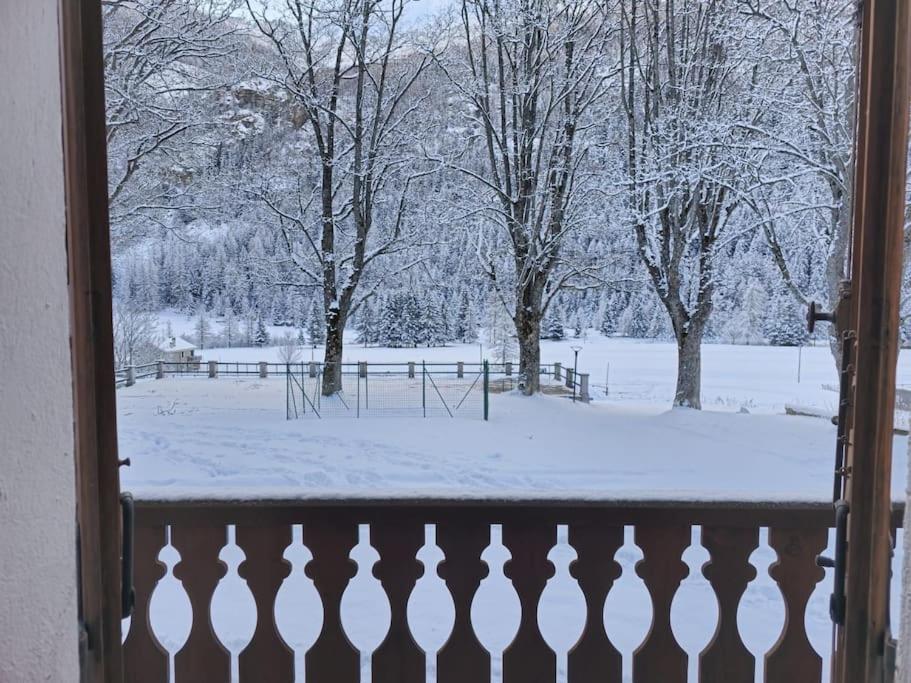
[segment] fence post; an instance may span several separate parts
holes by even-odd
[[[367,378],[367,361],[362,361],[358,363],[359,374],[361,378]]]
[[[506,362],[505,365],[505,375],[507,376],[511,376],[512,374],[513,364],[510,362]]]
[[[156,379],[164,379],[164,363],[162,360],[158,360],[156,366]]]
[[[554,378],[555,382],[561,380],[561,362],[555,362],[553,368]]]
[[[310,363],[309,361],[309,377],[312,378],[316,378],[317,374],[317,365],[315,362],[311,361]]]
[[[306,385],[304,377],[304,364],[305,363],[301,362],[300,371],[301,372],[300,379],[300,386],[302,394],[302,412],[306,415],[306,405],[307,401],[306,394]],[[293,385],[292,390],[293,392]]]
[[[259,378],[268,378],[268,362],[259,362]]]
[[[488,422],[489,416],[489,364],[486,359],[483,363],[483,419]]]
[[[422,403],[423,415],[426,419],[426,365],[424,361],[422,361]]]
[[[218,360],[209,360],[209,379],[215,379],[218,375]]]
[[[135,384],[135,367],[131,365],[126,368],[126,386],[131,386]]]
[[[464,362],[462,361],[458,361],[457,364],[457,378],[461,379],[462,378],[464,377]]]
[[[410,378],[414,378],[415,376],[415,362],[408,362],[408,377]]]
[[[580,400],[584,403],[589,403],[591,399],[589,391],[589,373],[579,373],[580,391]]]
[[[573,388],[574,384],[573,369],[567,367],[565,372],[566,378],[565,386],[568,388]]]

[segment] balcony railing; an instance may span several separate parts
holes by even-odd
[[[359,525],[370,525],[370,544],[380,556],[372,571],[388,598],[390,623],[384,639],[371,655],[372,680],[378,683],[425,683],[428,658],[408,629],[408,600],[424,569],[416,554],[424,546],[426,525],[435,526],[435,543],[446,557],[436,569],[451,596],[455,619],[448,639],[435,655],[437,683],[486,683],[491,680],[491,653],[482,645],[472,622],[472,603],[488,568],[481,555],[491,542],[492,525],[500,525],[503,544],[512,556],[504,567],[522,609],[517,634],[501,655],[503,683],[555,683],[558,659],[541,632],[537,606],[555,567],[547,557],[557,543],[557,525],[565,525],[576,557],[569,570],[584,595],[587,616],[581,636],[566,657],[566,676],[568,683],[621,682],[624,661],[604,628],[604,604],[621,571],[615,555],[624,543],[624,529],[631,527],[642,556],[635,569],[651,599],[651,629],[632,657],[633,683],[683,683],[688,681],[688,657],[671,628],[671,605],[689,567],[681,557],[691,543],[692,528],[699,525],[701,543],[711,558],[701,569],[717,598],[717,625],[713,636],[698,657],[699,682],[754,683],[757,661],[742,639],[737,617],[741,599],[757,572],[749,562],[763,527],[778,560],[768,570],[781,592],[785,613],[780,639],[764,655],[764,681],[779,683],[816,683],[822,680],[823,662],[806,635],[805,616],[809,598],[825,575],[814,560],[827,546],[833,515],[831,505],[805,503],[589,501],[235,501],[188,500],[176,502],[139,501],[136,508],[135,571],[136,608],[125,644],[126,679],[132,683],[163,683],[170,680],[169,654],[156,639],[149,618],[150,597],[166,570],[158,555],[169,542],[181,556],[173,571],[189,598],[193,617],[188,638],[172,658],[175,683],[219,683],[231,680],[231,654],[219,640],[210,613],[214,594],[227,569],[218,556],[228,543],[228,528],[234,526],[234,541],[246,557],[237,570],[251,592],[257,613],[253,636],[237,658],[237,677],[244,683],[295,681],[295,652],[284,640],[275,621],[276,598],[291,566],[284,556],[293,542],[293,525],[303,525],[303,541],[312,556],[305,569],[322,601],[321,632],[304,656],[306,680],[318,683],[354,683],[361,680],[361,653],[349,640],[342,621],[342,597],[357,569],[349,554],[359,542]],[[902,512],[896,509],[893,524],[900,525]]]

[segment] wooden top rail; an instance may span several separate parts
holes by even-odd
[[[174,500],[142,499],[141,495],[136,501],[137,525],[176,524],[295,523],[309,517],[331,513],[333,517],[365,523],[381,518],[407,517],[431,524],[454,517],[462,519],[483,519],[491,524],[514,519],[547,520],[562,524],[584,521],[627,525],[681,523],[695,525],[718,524],[734,527],[756,526],[831,527],[835,524],[832,503],[807,501],[768,501],[734,500],[703,501],[683,499],[625,500],[550,499],[388,498],[353,498],[249,499],[185,498]],[[893,526],[901,529],[905,504],[896,502],[893,507]]]

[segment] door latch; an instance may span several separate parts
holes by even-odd
[[[125,492],[120,495],[120,501],[122,516],[121,595],[121,606],[122,618],[127,618],[132,614],[135,601],[135,593],[133,581],[134,553],[134,524],[135,512],[134,499],[130,493]]]
[[[848,415],[851,405],[851,389],[854,371],[853,359],[855,335],[852,331],[847,331],[842,335],[841,362],[838,413],[836,420],[837,429],[833,486],[833,503],[837,503],[842,498],[844,489],[844,482],[850,473],[850,469],[846,464],[846,453],[849,439],[848,424]]]
[[[825,312],[817,302],[811,301],[808,308],[807,317],[807,329],[811,335],[815,332],[816,322],[827,322],[835,324],[837,315],[835,311],[829,312]]]
[[[830,615],[832,622],[839,626],[844,626],[846,599],[846,572],[847,550],[847,524],[850,507],[846,500],[840,500],[835,503],[836,522],[835,533],[835,559],[821,555],[817,556],[816,561],[817,566],[834,570],[833,592],[830,597]]]

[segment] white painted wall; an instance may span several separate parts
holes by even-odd
[[[65,232],[57,0],[0,0],[0,680],[4,683],[73,682],[78,680],[75,536],[75,496]]]

